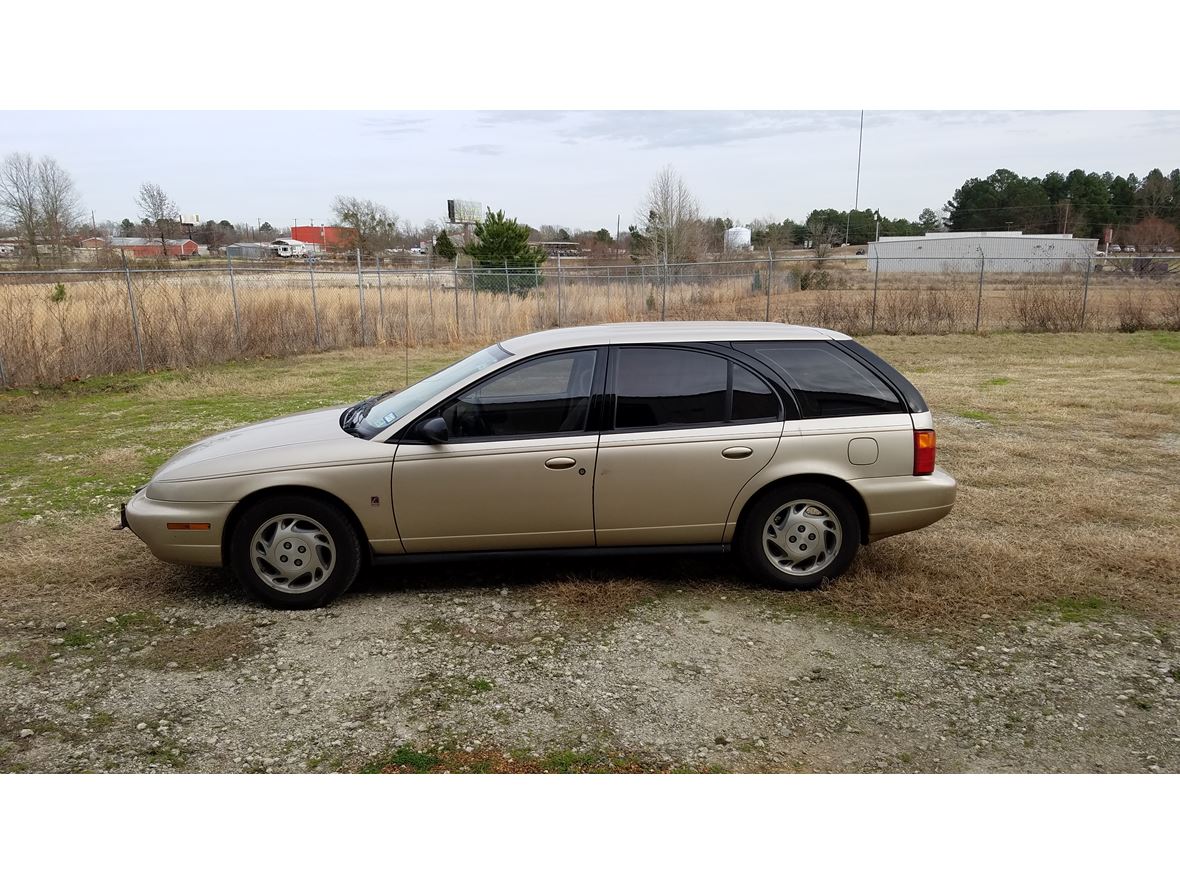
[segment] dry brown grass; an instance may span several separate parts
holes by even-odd
[[[428,286],[422,274],[386,275],[379,290],[371,277],[364,291],[364,323],[355,276],[337,271],[318,273],[314,313],[309,274],[299,272],[241,272],[234,278],[239,317],[236,325],[228,275],[216,270],[134,274],[132,281],[145,367],[153,369],[208,365],[235,358],[304,353],[368,344],[430,346],[484,342],[560,325],[661,319],[764,319],[767,314],[767,278],[764,267],[752,265],[738,274],[718,275],[719,265],[711,265],[669,287],[640,276],[570,280],[559,291],[554,272],[548,270],[542,286],[525,297],[471,290],[460,277],[457,291],[447,273]],[[852,333],[924,334],[974,330],[978,309],[981,330],[1065,331],[1080,328],[1084,297],[1087,329],[1118,329],[1134,311],[1136,327],[1180,327],[1180,286],[1176,279],[1146,280],[1115,274],[1094,274],[1087,289],[1081,274],[986,275],[981,300],[978,279],[970,274],[869,274],[862,259],[811,276],[803,290],[801,272],[777,267],[769,285],[771,319],[837,328]],[[53,385],[72,378],[135,370],[139,363],[124,276],[116,273],[67,280],[65,300],[53,302],[51,281],[28,283],[22,278],[0,278],[0,355],[10,385]]]
[[[132,611],[148,611],[171,605],[183,597],[205,601],[238,593],[219,570],[181,570],[158,561],[127,532],[113,532],[111,519],[81,521],[63,530],[16,524],[3,525],[5,557],[0,558],[0,617],[15,619],[99,619]]]

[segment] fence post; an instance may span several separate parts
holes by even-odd
[[[980,330],[984,278],[985,258],[981,248],[981,261],[979,281],[977,301],[977,311],[975,323],[975,331],[977,334]]]
[[[0,353],[0,390],[8,388],[8,379],[2,355]]]
[[[363,282],[360,250],[358,246],[355,251],[356,256],[358,295],[359,302],[360,320],[361,346],[365,346],[367,342],[366,329],[365,303],[363,288]]]
[[[508,296],[511,296],[511,285],[509,273],[508,262],[507,257],[504,262],[505,277],[506,283],[506,292]]]
[[[453,260],[452,274],[455,305],[456,331],[458,337],[460,328],[460,296],[459,296],[457,267],[458,259],[456,254]]]
[[[870,334],[875,333],[875,322],[878,300],[879,259],[877,257],[874,264],[874,280],[870,327]]]
[[[663,258],[663,263],[661,313],[660,320],[664,321],[666,317],[666,305],[668,278],[668,272],[667,255],[665,251]]]
[[[383,282],[381,268],[380,256],[375,257],[379,297],[379,312],[378,323],[380,332],[377,343],[383,341],[385,330],[383,291]]]
[[[1087,255],[1087,261],[1084,282],[1083,296],[1080,320],[1079,326],[1079,330],[1084,330],[1087,307],[1089,285],[1092,266],[1092,257]]]
[[[768,271],[766,291],[766,295],[765,318],[766,322],[770,322],[772,281],[773,277],[773,253],[772,249],[768,249]]]
[[[141,339],[137,307],[133,293],[131,274],[124,256],[124,268],[127,292],[132,320],[132,326],[139,367],[141,373],[146,371],[145,362]]]
[[[477,298],[476,277],[474,261],[471,266],[471,284],[472,306],[473,328],[474,333],[477,329]]]
[[[240,321],[239,308],[236,293],[236,285],[232,262],[232,258],[227,251],[227,262],[231,288],[231,296],[233,309],[235,345],[238,352],[241,353]]]
[[[459,286],[454,287],[454,334],[456,340],[459,336]]]
[[[431,328],[431,343],[435,343],[437,336],[435,313],[435,308],[433,294],[433,276],[428,266],[428,295],[430,316]]]
[[[562,323],[563,283],[563,272],[561,262],[561,255],[559,250],[556,257],[557,261],[557,280],[558,284],[557,295],[557,324],[559,327]]]
[[[409,365],[410,333],[409,294],[409,285],[403,286],[404,318],[403,338],[404,342],[405,372],[405,381],[407,388],[409,385],[410,372]]]
[[[318,313],[314,266],[314,255],[308,255],[308,264],[310,279],[314,326],[314,341],[316,349],[320,349],[321,345],[320,321]]]

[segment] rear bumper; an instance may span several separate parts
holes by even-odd
[[[222,566],[222,536],[227,517],[234,506],[233,502],[168,502],[149,499],[141,489],[121,508],[120,522],[144,542],[155,556],[164,561],[187,565]],[[210,528],[201,530],[175,530],[167,528],[169,523],[208,523]]]
[[[955,479],[937,467],[932,475],[869,478],[851,481],[864,500],[869,516],[868,538],[872,541],[922,528],[935,522],[947,515],[954,504],[957,488]]]

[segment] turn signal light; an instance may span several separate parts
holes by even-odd
[[[210,523],[170,522],[166,524],[167,529],[171,531],[208,531],[210,528]]]
[[[914,476],[933,474],[936,457],[936,439],[934,430],[915,430],[914,435]]]

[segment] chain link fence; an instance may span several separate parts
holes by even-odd
[[[865,257],[783,257],[686,264],[624,264],[592,267],[577,259],[553,259],[539,266],[395,268],[357,256],[355,262],[230,261],[197,267],[0,271],[0,387],[50,385],[85,376],[209,364],[236,358],[294,354],[359,346],[415,346],[481,343],[548,328],[606,322],[666,320],[767,320],[835,328],[855,335],[969,332],[1180,329],[1180,269],[1172,259],[1043,259],[954,261],[916,257],[876,263]]]

